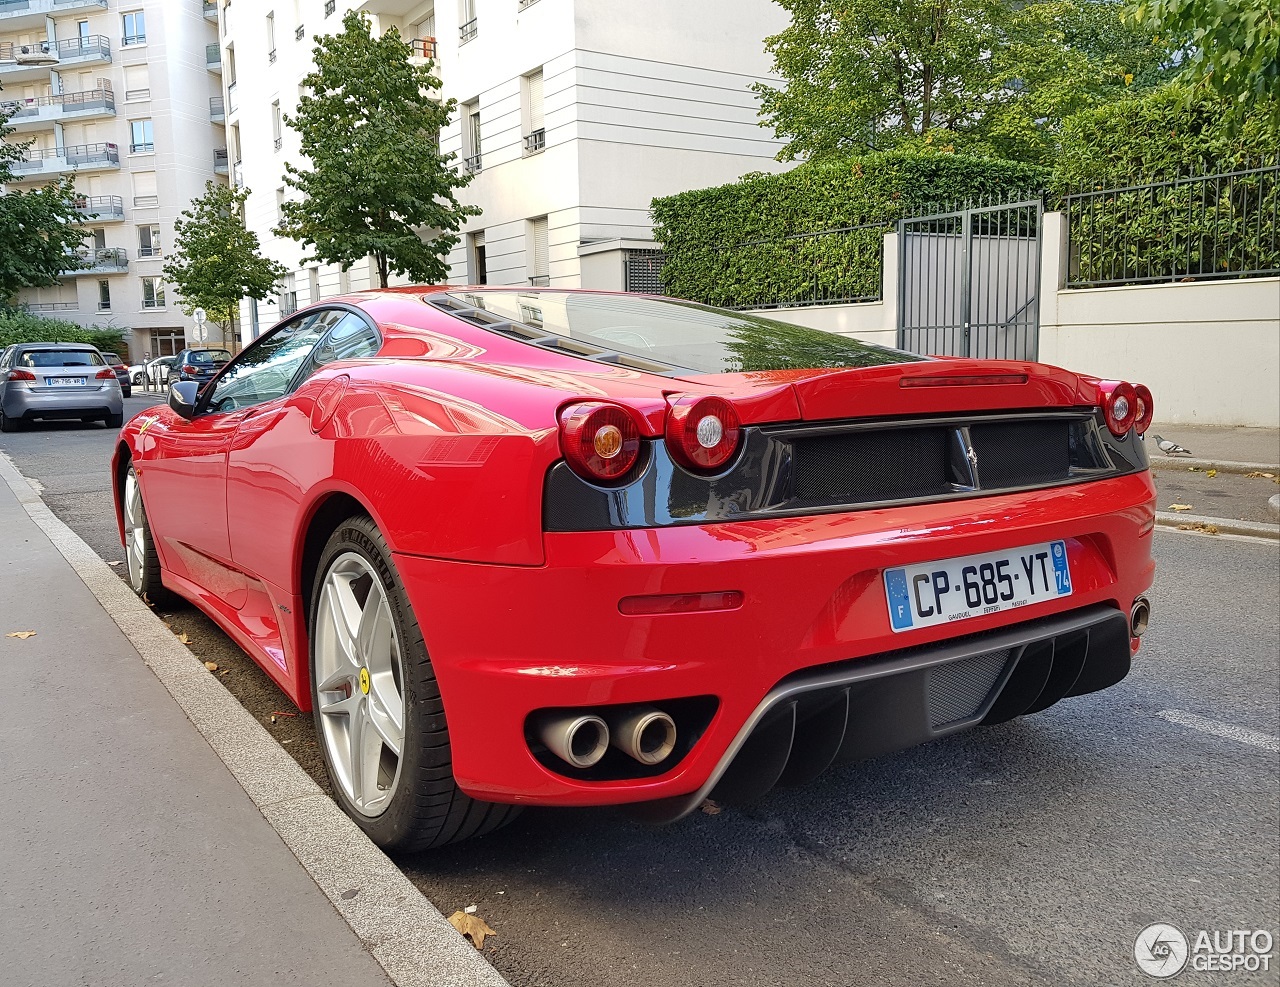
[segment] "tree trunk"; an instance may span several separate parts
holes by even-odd
[[[385,288],[389,287],[389,267],[387,255],[384,253],[376,253],[375,257],[377,264],[380,287]]]

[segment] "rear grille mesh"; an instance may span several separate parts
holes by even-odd
[[[969,430],[972,447],[977,456],[979,485],[983,487],[1011,487],[1060,481],[1068,478],[1071,466],[1068,421],[1059,419],[974,424]]]
[[[1012,654],[1008,648],[951,662],[933,669],[929,675],[928,694],[928,713],[931,727],[935,729],[972,717],[981,711]]]
[[[861,432],[814,437],[796,442],[794,481],[797,506],[814,506],[836,503],[922,497],[950,492],[952,483],[947,452],[951,430],[934,427]]]

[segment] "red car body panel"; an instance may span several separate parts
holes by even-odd
[[[415,287],[329,300],[359,306],[384,333],[377,359],[327,365],[287,397],[237,412],[185,420],[166,406],[149,410],[125,425],[113,468],[118,479],[127,461],[136,465],[166,584],[193,601],[232,636],[303,710],[310,709],[304,552],[310,522],[333,496],[352,498],[372,517],[390,545],[431,654],[448,716],[456,780],[479,799],[572,805],[640,801],[690,793],[702,786],[747,715],[775,683],[797,670],[945,639],[958,633],[946,624],[895,635],[890,629],[881,573],[887,568],[1066,538],[1074,587],[1071,597],[1035,604],[1037,615],[1106,602],[1125,613],[1152,582],[1150,535],[1156,500],[1148,471],[1080,484],[963,500],[791,517],[608,531],[543,531],[544,480],[561,457],[556,413],[574,401],[606,399],[633,409],[645,436],[662,436],[669,393],[728,395],[744,424],[1093,406],[1098,382],[1034,363],[942,360],[845,370],[797,370],[666,378],[548,351],[478,328],[423,303],[432,290]],[[717,696],[719,707],[701,740],[671,771],[639,779],[583,782],[549,770],[533,756],[522,731],[536,708]],[[745,594],[737,610],[627,617],[617,607],[624,596],[727,591]],[[1027,617],[1006,612],[965,620],[966,635]],[[957,377],[956,386],[909,386],[904,380]],[[1026,378],[1022,383],[973,383],[992,374]]]

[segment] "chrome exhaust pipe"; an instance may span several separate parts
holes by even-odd
[[[649,707],[639,707],[621,711],[610,717],[610,743],[640,763],[646,765],[655,765],[666,759],[674,750],[677,736],[676,725],[670,716],[660,710]]]
[[[549,714],[538,723],[537,734],[550,751],[575,768],[589,768],[598,763],[607,751],[609,745],[610,731],[604,720],[592,714]]]
[[[1144,597],[1138,597],[1135,601],[1131,611],[1130,618],[1131,635],[1135,638],[1140,638],[1145,632],[1149,626],[1151,610],[1149,600]]]

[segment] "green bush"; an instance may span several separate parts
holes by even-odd
[[[1204,93],[1170,85],[1140,97],[1077,114],[1066,121],[1052,181],[1051,204],[1066,206],[1072,249],[1070,282],[1171,280],[1280,270],[1280,243],[1275,226],[1280,215],[1280,174],[1276,149],[1257,120],[1236,131],[1224,124],[1225,106]],[[1204,177],[1242,171],[1252,173],[1218,178]]]
[[[86,329],[76,324],[64,320],[48,319],[20,310],[0,309],[0,350],[14,343],[37,342],[67,342],[88,343],[103,351],[112,352],[128,357],[128,345],[118,330],[98,328]]]
[[[1033,165],[932,151],[912,150],[809,163],[779,175],[751,174],[734,183],[653,200],[654,235],[664,249],[663,285],[668,294],[716,305],[746,306],[878,298],[881,290],[882,234],[899,217],[926,212],[940,204],[1004,198],[1025,190],[1038,194],[1049,172]]]

